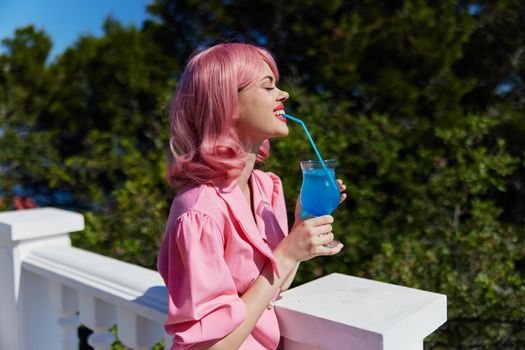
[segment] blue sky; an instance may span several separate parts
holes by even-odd
[[[0,40],[9,37],[13,37],[16,28],[34,23],[37,29],[42,29],[52,38],[53,46],[50,59],[52,59],[65,50],[65,48],[73,44],[80,34],[89,34],[99,36],[103,34],[102,24],[105,18],[110,14],[124,24],[135,24],[138,28],[147,16],[146,7],[150,0],[30,0],[0,0]],[[3,46],[0,51],[4,51]]]

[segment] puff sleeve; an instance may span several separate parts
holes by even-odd
[[[197,346],[208,346],[235,330],[245,318],[246,310],[244,303],[240,298],[237,291],[229,269],[224,259],[224,249],[223,234],[215,221],[205,214],[197,211],[188,211],[182,215],[169,227],[160,250],[157,265],[159,271],[164,280],[169,292],[168,319],[165,325],[166,331],[174,336],[172,349],[186,349]]]

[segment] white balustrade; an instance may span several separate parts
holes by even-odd
[[[78,349],[78,325],[83,324],[94,332],[88,337],[88,343],[95,349],[108,349],[115,339],[110,330],[116,324],[120,340],[131,349],[146,349],[163,339],[169,339],[162,327],[167,315],[167,293],[158,272],[70,246],[68,232],[83,230],[83,217],[79,214],[51,208],[42,208],[22,211],[0,213],[0,256],[2,263],[0,271],[1,288],[0,299],[0,350],[59,349]]]
[[[79,214],[51,208],[0,213],[0,350],[49,350],[78,348],[77,328],[81,323],[93,330],[87,342],[96,349],[108,349],[115,339],[111,329],[116,324],[118,339],[130,349],[143,350],[150,348],[164,338],[168,350],[171,340],[162,327],[167,315],[167,292],[158,272],[70,246],[68,233],[83,230],[83,217]],[[281,327],[285,350],[341,349],[368,350],[423,350],[423,339],[446,321],[446,296],[428,292],[337,274],[332,274],[285,292],[276,303],[276,310]]]
[[[24,270],[34,273],[78,291],[78,299],[80,323],[91,329],[93,333],[88,337],[88,344],[97,350],[102,349],[108,349],[115,339],[110,330],[116,324],[120,340],[131,349],[140,349],[149,348],[164,338],[163,326],[167,313],[167,292],[162,280],[157,272],[152,270],[80,249],[73,247],[64,248],[51,246],[44,249],[34,249],[26,258],[23,263]]]

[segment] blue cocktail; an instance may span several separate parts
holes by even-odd
[[[304,219],[311,215],[318,216],[329,214],[339,205],[341,198],[341,193],[335,178],[335,159],[324,161],[315,144],[304,122],[301,120],[285,113],[284,117],[300,124],[308,138],[319,160],[302,161],[301,166],[303,174],[303,182],[300,199],[301,205],[301,211],[300,216]],[[330,248],[334,248],[342,243],[333,239],[333,241],[323,246]]]
[[[336,163],[335,159],[325,160],[326,170],[322,165],[320,161],[314,160],[300,161],[303,177],[303,181],[301,189],[301,204],[303,209],[313,216],[320,216],[329,214],[336,209],[340,202],[341,196],[339,189],[335,186],[335,167]]]

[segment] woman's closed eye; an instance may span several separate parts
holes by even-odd
[[[268,91],[271,91],[275,89],[277,87],[274,86],[272,87],[266,87],[264,88]]]

